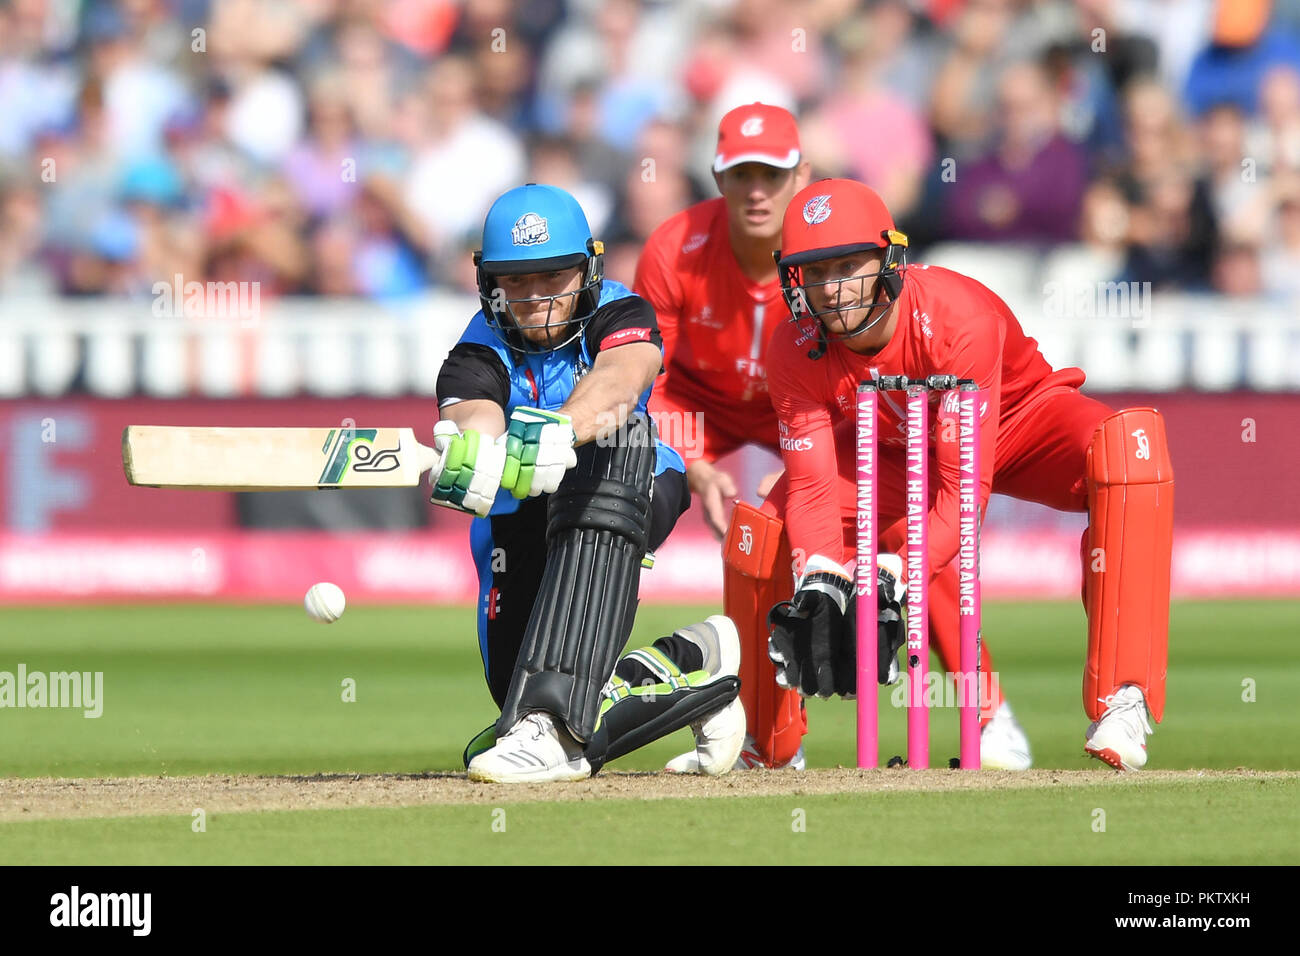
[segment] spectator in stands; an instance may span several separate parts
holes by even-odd
[[[1261,259],[1261,280],[1264,293],[1294,303],[1300,300],[1300,178],[1292,175],[1280,179],[1277,184],[1278,203],[1275,229],[1270,231],[1271,240],[1264,246]]]
[[[1216,0],[1100,0],[1106,13],[1125,34],[1147,37],[1157,49],[1157,73],[1160,85],[1170,91],[1180,91],[1184,89],[1192,62],[1210,38]]]
[[[1220,249],[1215,256],[1212,278],[1212,290],[1228,296],[1245,298],[1259,296],[1263,291],[1259,248],[1256,244],[1245,242],[1230,242]]]
[[[1195,289],[1207,286],[1217,234],[1207,183],[1197,177],[1195,144],[1189,131],[1182,123],[1174,97],[1154,79],[1133,81],[1125,93],[1125,159],[1108,170],[1090,199],[1083,235],[1093,239],[1118,233],[1126,252],[1122,278],[1130,281],[1150,281],[1155,288]],[[1123,206],[1117,208],[1111,200],[1118,194]]]
[[[113,4],[99,3],[88,7],[85,28],[91,45],[87,71],[100,85],[108,141],[115,155],[122,158],[151,157],[162,151],[164,127],[169,118],[185,106],[188,96],[181,78],[174,70],[155,60],[145,43],[146,33],[133,32],[126,16]]]
[[[1232,103],[1248,116],[1257,112],[1261,81],[1274,66],[1283,65],[1300,68],[1300,39],[1284,29],[1269,24],[1273,0],[1217,0],[1211,43],[1198,54],[1191,67],[1184,93],[1185,100],[1193,116],[1200,116],[1218,103]]]
[[[943,154],[960,160],[978,154],[995,119],[998,78],[1010,59],[1009,48],[1019,39],[1010,32],[1013,12],[1009,0],[968,0],[955,17],[948,41],[949,49],[938,68],[931,93],[930,119],[942,145]]]
[[[1261,112],[1247,132],[1246,154],[1255,159],[1261,171],[1268,173],[1300,170],[1300,72],[1289,66],[1278,66],[1270,70],[1263,79],[1259,94]]]
[[[307,136],[289,152],[282,165],[282,171],[298,202],[311,217],[326,217],[339,211],[355,199],[359,178],[365,172],[358,169],[361,145],[354,139],[354,128],[339,75],[327,75],[318,79],[312,89]]]
[[[923,180],[934,159],[934,145],[925,116],[909,100],[898,95],[889,81],[890,70],[904,65],[911,23],[910,15],[900,0],[877,0],[858,29],[840,37],[846,53],[839,82],[826,102],[799,123],[804,151],[818,173],[862,181],[879,192],[896,217],[908,216],[918,201]],[[888,130],[888,149],[881,149],[882,130]]]
[[[574,3],[574,16],[560,29],[541,59],[538,71],[540,122],[544,130],[557,133],[569,112],[570,98],[582,87],[593,93],[597,136],[616,149],[635,140],[645,125],[667,110],[678,92],[677,66],[685,52],[681,37],[687,25],[674,19],[680,13],[670,5],[641,5],[635,0],[602,0],[598,3]]]
[[[1189,291],[1204,291],[1213,260],[1212,255],[1218,237],[1207,189],[1203,180],[1195,181],[1181,170],[1170,168],[1164,174],[1146,182],[1129,197],[1127,238],[1128,252],[1123,280],[1151,282],[1154,289],[1177,289]]]
[[[1042,66],[1024,61],[1006,69],[999,82],[997,133],[992,151],[982,158],[956,164],[956,180],[948,188],[947,230],[952,237],[962,239],[1046,243],[1067,241],[1077,237],[1079,208],[1086,183],[1086,160],[1081,150],[1062,136],[1059,127],[1059,105]]]
[[[576,198],[585,213],[593,235],[606,235],[615,197],[603,183],[585,178],[574,149],[565,137],[543,135],[535,137],[530,143],[527,151],[530,162],[527,181],[558,186]]]
[[[1267,184],[1267,174],[1260,170],[1255,158],[1245,156],[1245,118],[1240,108],[1233,103],[1227,102],[1209,108],[1200,121],[1201,156],[1204,162],[1206,183],[1218,231],[1228,240],[1258,244],[1263,238],[1261,231],[1271,217],[1272,196]]]
[[[426,86],[428,109],[423,141],[415,158],[406,183],[405,199],[423,225],[434,252],[441,257],[455,252],[461,239],[478,229],[489,205],[497,195],[522,181],[525,165],[518,134],[486,116],[477,108],[474,98],[475,77],[470,62],[458,55],[441,58],[428,74]]]
[[[43,238],[42,208],[40,190],[36,176],[15,171],[2,171],[0,175],[0,295],[24,292],[30,294],[48,292],[46,275],[33,268],[25,268],[36,256]]]

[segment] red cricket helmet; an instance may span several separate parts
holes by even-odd
[[[819,317],[842,310],[837,308],[818,313],[810,307],[801,266],[817,260],[834,259],[874,249],[886,250],[879,271],[847,279],[833,279],[813,284],[817,287],[870,280],[874,283],[869,295],[861,295],[850,309],[866,308],[868,320],[852,332],[835,336],[840,339],[855,337],[878,323],[901,292],[906,264],[907,236],[897,230],[885,203],[875,191],[860,182],[843,179],[828,179],[812,183],[793,197],[783,216],[782,248],[774,253],[786,301],[795,322],[804,316]],[[823,350],[827,335],[823,324],[822,330]]]

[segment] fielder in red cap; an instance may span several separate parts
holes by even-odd
[[[801,158],[796,119],[785,109],[756,102],[730,111],[721,120],[713,173],[721,196],[689,207],[661,224],[645,243],[634,280],[634,290],[654,306],[664,343],[664,373],[656,383],[651,411],[659,423],[661,435],[683,454],[692,492],[700,498],[707,522],[720,537],[726,530],[730,502],[738,493],[733,477],[713,465],[720,458],[752,441],[777,451],[776,422],[768,396],[762,357],[773,330],[786,314],[773,254],[780,244],[782,214],[794,193],[809,182],[809,164]]]
[[[792,196],[809,181],[809,165],[802,157],[795,117],[780,107],[755,102],[729,111],[720,122],[713,174],[721,196],[689,207],[660,225],[643,246],[633,289],[654,306],[664,346],[664,372],[655,384],[650,406],[661,436],[683,454],[691,491],[700,500],[706,520],[718,536],[724,535],[738,490],[734,477],[716,465],[718,459],[750,443],[778,452],[777,421],[769,399],[763,356],[773,331],[787,315],[773,254],[780,245],[782,215]],[[795,741],[795,749],[783,757],[782,764],[801,765],[798,743],[806,726],[801,700],[795,695],[757,697],[759,688],[772,685],[771,668],[763,655],[742,661],[742,696],[752,727],[779,727]],[[729,585],[725,604],[728,613],[757,622],[776,598],[769,587],[756,596],[746,581],[739,592]],[[751,741],[737,767],[769,763],[769,748],[757,755]],[[670,770],[694,771],[693,752],[669,763]]]
[[[1081,369],[1052,369],[1004,302],[979,282],[949,270],[906,263],[906,242],[880,198],[867,186],[847,180],[823,180],[799,191],[785,211],[778,265],[791,319],[774,332],[766,357],[771,397],[778,418],[785,472],[744,536],[734,529],[727,543],[748,541],[749,553],[774,552],[783,539],[803,559],[793,601],[773,608],[771,637],[744,649],[749,656],[771,654],[776,681],[770,692],[826,696],[853,691],[853,563],[856,557],[855,450],[852,425],[858,382],[889,376],[953,375],[976,381],[984,393],[981,408],[980,512],[992,491],[1090,515],[1081,545],[1089,646],[1084,673],[1085,751],[1118,769],[1134,770],[1146,765],[1146,738],[1163,714],[1166,675],[1173,480],[1163,420],[1154,408],[1115,411],[1080,393]],[[929,497],[930,630],[946,671],[958,671],[958,419],[949,393],[933,392]],[[906,414],[898,395],[882,390],[878,404],[881,609],[895,611],[904,587]],[[985,738],[1018,730],[1004,704],[981,700]],[[1022,757],[1002,746],[1003,760],[985,765],[1029,766],[1027,744]],[[768,739],[777,757],[793,745],[788,740]],[[993,671],[986,643],[980,668]]]

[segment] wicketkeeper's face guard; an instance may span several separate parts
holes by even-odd
[[[854,249],[839,248],[827,251],[830,255],[793,264],[778,265],[785,301],[796,324],[809,317],[817,318],[822,343],[856,338],[878,325],[901,292],[906,263],[907,237],[893,229],[882,233],[882,242],[864,244]],[[886,252],[878,270],[862,271],[870,254],[881,248]]]
[[[475,260],[481,306],[489,326],[501,341],[515,352],[547,352],[562,349],[578,339],[598,307],[603,277],[603,244],[592,239],[589,243],[589,254],[555,272],[531,272],[513,276],[495,276],[484,273],[478,254]],[[514,280],[530,276],[549,276],[576,266],[582,269],[579,288],[558,293],[512,297],[512,289],[522,289],[527,284]]]

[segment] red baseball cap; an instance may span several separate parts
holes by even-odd
[[[790,112],[780,107],[759,103],[754,103],[733,109],[720,120],[717,149],[713,170],[718,173],[745,162],[757,162],[785,169],[792,168],[799,163],[801,153],[796,120]]]
[[[845,179],[825,179],[810,184],[793,197],[784,214],[779,266],[798,265],[819,259],[834,258],[871,248],[884,248],[902,238],[900,233],[896,239],[894,222],[884,202],[876,192],[862,183]]]

